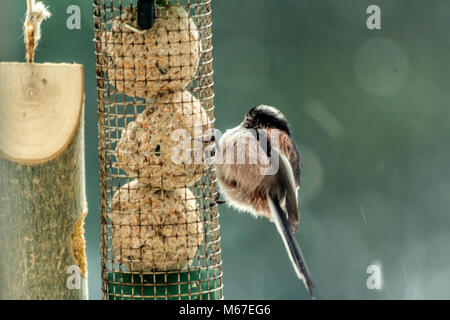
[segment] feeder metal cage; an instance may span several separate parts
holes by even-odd
[[[136,0],[93,0],[94,17],[98,103],[98,125],[100,168],[101,217],[102,283],[103,298],[114,300],[140,299],[159,300],[179,299],[196,300],[223,298],[219,216],[217,204],[218,194],[214,169],[203,161],[203,150],[212,142],[210,133],[214,123],[214,103],[211,32],[211,0],[153,0],[153,15],[151,28],[144,30],[140,28],[140,3]]]

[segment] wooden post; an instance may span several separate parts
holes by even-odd
[[[87,210],[85,190],[84,146],[84,125],[83,121],[84,87],[83,67],[79,65],[59,64],[42,64],[0,63],[0,271],[0,299],[87,299],[87,267],[83,225]]]

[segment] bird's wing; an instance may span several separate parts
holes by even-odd
[[[295,234],[298,230],[300,215],[299,211],[297,190],[298,188],[300,171],[297,172],[299,169],[300,164],[297,157],[296,165],[296,174],[294,172],[291,163],[287,158],[284,151],[280,150],[278,146],[272,145],[271,135],[265,130],[250,131],[258,142],[265,155],[270,158],[272,162],[277,160],[278,164],[278,170],[275,177],[273,186],[271,186],[271,192],[283,201],[288,215],[288,219],[292,232]],[[296,149],[289,153],[298,155],[298,151],[294,143],[290,142],[290,147]],[[281,146],[287,147],[287,143],[282,141]],[[287,137],[281,136],[281,140]]]
[[[292,167],[293,173],[297,188],[298,189],[301,183],[301,165],[302,165],[301,161],[300,152],[297,146],[293,140],[292,141],[293,151],[291,156],[289,160]]]
[[[295,271],[298,278],[302,280],[311,296],[314,297],[313,290],[314,286],[300,248],[295,239],[291,231],[289,223],[277,197],[278,196],[270,196],[268,200],[270,209],[271,210],[274,222],[281,237],[288,253],[290,259]]]
[[[298,148],[292,136],[291,136],[285,132],[273,129],[269,129],[269,133],[277,131],[278,141],[278,147],[280,150],[287,158],[291,167],[294,178],[295,184],[297,188],[300,186],[301,166],[301,162],[300,153]]]
[[[277,187],[271,189],[271,197],[277,196],[279,200],[284,198],[285,206],[290,227],[291,231],[295,234],[298,230],[300,216],[298,202],[297,186],[291,166],[288,160],[279,149],[272,147],[272,159],[278,158],[279,164],[279,170],[278,168],[276,183]]]

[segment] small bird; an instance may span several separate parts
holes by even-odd
[[[297,275],[304,283],[310,295],[314,298],[313,291],[314,287],[300,248],[294,237],[298,229],[299,221],[298,190],[300,182],[301,169],[300,156],[298,148],[293,140],[290,127],[284,115],[277,109],[271,106],[261,105],[250,110],[245,117],[244,121],[238,126],[225,132],[223,136],[206,150],[206,155],[216,167],[220,191],[229,205],[241,211],[249,212],[257,217],[262,216],[274,222],[285,246]]]

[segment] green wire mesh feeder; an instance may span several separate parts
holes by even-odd
[[[219,215],[217,205],[218,196],[214,169],[206,165],[203,159],[203,150],[209,143],[210,132],[214,124],[214,105],[211,30],[211,0],[94,0],[94,15],[97,70],[99,147],[100,163],[102,246],[102,282],[103,298],[113,300],[167,300],[171,299],[192,300],[223,299]]]

